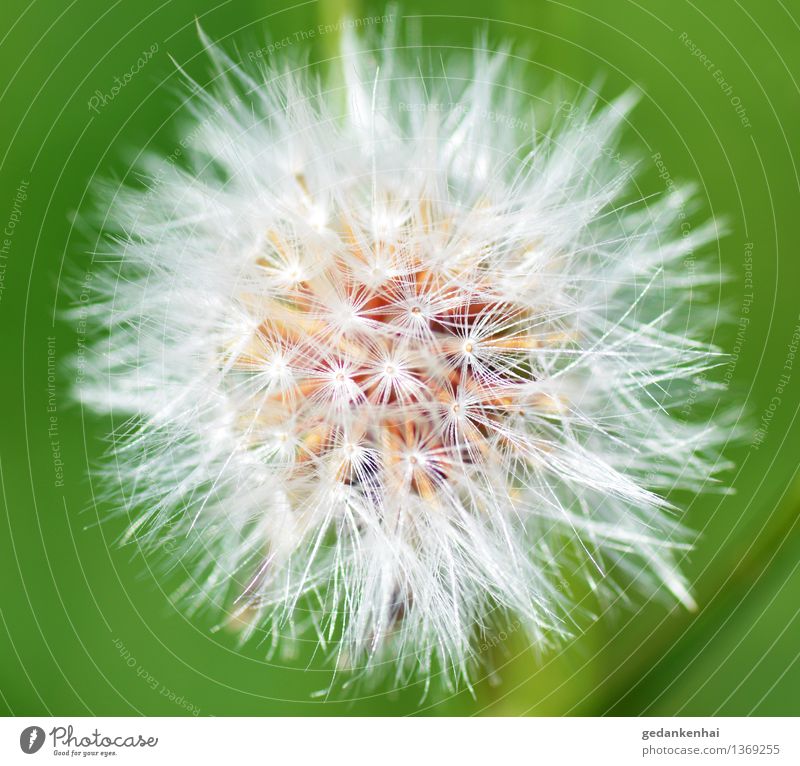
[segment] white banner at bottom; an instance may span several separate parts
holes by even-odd
[[[561,764],[590,764],[594,766],[641,763],[670,764],[800,764],[800,727],[797,719],[787,718],[112,718],[74,718],[0,718],[0,764],[94,761],[151,764],[217,763],[223,766],[243,764],[291,764],[329,766],[430,766]]]

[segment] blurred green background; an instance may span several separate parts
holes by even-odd
[[[720,324],[716,340],[732,354],[723,399],[748,405],[742,440],[727,453],[738,466],[729,476],[736,494],[702,496],[691,503],[687,521],[703,534],[685,563],[700,605],[696,614],[654,603],[637,603],[595,623],[560,650],[535,657],[517,631],[492,650],[493,673],[469,693],[421,698],[421,686],[314,696],[331,682],[331,670],[310,646],[292,661],[267,660],[263,645],[238,646],[233,632],[211,632],[212,618],[187,618],[172,607],[167,595],[175,583],[150,571],[154,562],[113,544],[123,528],[119,521],[96,525],[106,511],[87,479],[87,466],[101,454],[107,423],[70,405],[62,363],[76,346],[75,328],[54,319],[59,274],[86,249],[87,236],[72,219],[86,205],[92,177],[125,174],[130,154],[145,146],[169,153],[175,145],[176,71],[170,55],[201,80],[211,77],[195,29],[196,17],[211,37],[243,52],[288,38],[314,61],[333,55],[336,35],[319,35],[310,43],[296,42],[295,33],[336,19],[344,4],[309,1],[287,6],[268,0],[137,0],[43,0],[3,4],[0,14],[0,221],[8,231],[0,240],[0,331],[2,338],[0,582],[0,711],[16,715],[233,715],[579,714],[800,715],[800,534],[797,526],[800,369],[784,370],[800,317],[800,194],[797,163],[800,146],[800,7],[797,2],[717,0],[644,3],[630,1],[408,0],[395,9],[401,26],[415,25],[424,43],[444,48],[470,46],[484,27],[492,43],[509,38],[529,57],[532,77],[560,75],[569,86],[603,81],[601,94],[610,98],[634,84],[644,93],[625,142],[643,158],[640,186],[645,195],[664,191],[663,167],[676,180],[695,180],[707,213],[727,217],[731,232],[706,257],[720,260],[732,277],[722,292],[730,319]],[[106,95],[154,43],[158,51],[95,115],[87,105],[97,91]],[[366,0],[349,4],[355,17],[386,14],[386,4]]]

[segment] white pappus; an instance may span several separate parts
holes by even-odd
[[[662,592],[693,603],[678,564],[691,539],[664,494],[677,488],[699,491],[722,466],[716,455],[726,429],[686,414],[698,383],[719,358],[703,340],[710,327],[692,292],[714,281],[694,253],[718,235],[713,223],[680,232],[691,195],[679,190],[644,200],[630,191],[634,166],[619,158],[616,141],[634,99],[626,95],[602,107],[586,98],[537,124],[537,107],[511,55],[477,49],[467,58],[420,66],[421,53],[376,39],[371,47],[346,38],[337,88],[327,89],[304,68],[248,67],[208,43],[218,77],[209,89],[190,82],[192,123],[179,158],[150,158],[141,170],[145,183],[108,187],[100,226],[106,235],[95,256],[116,264],[102,270],[90,321],[97,335],[79,394],[85,405],[121,416],[106,469],[121,509],[132,516],[129,536],[145,543],[179,542],[168,558],[191,568],[183,598],[192,606],[210,605],[236,615],[245,636],[266,629],[281,643],[310,630],[349,667],[391,667],[400,681],[417,672],[466,679],[480,659],[478,647],[491,626],[513,614],[537,646],[552,645],[568,634],[575,587],[593,590],[601,607],[632,589],[646,596]]]

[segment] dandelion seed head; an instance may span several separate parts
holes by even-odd
[[[344,50],[347,113],[303,75],[276,70],[253,71],[210,45],[210,56],[227,72],[213,91],[198,90],[192,107],[200,123],[183,168],[170,163],[146,189],[117,189],[110,216],[119,280],[107,279],[103,331],[79,395],[87,405],[135,418],[115,436],[116,467],[138,538],[154,544],[169,532],[194,570],[188,596],[194,603],[231,603],[246,635],[263,629],[292,637],[310,629],[355,667],[393,667],[399,680],[419,672],[468,680],[492,621],[514,614],[537,646],[556,645],[569,631],[571,608],[565,581],[589,583],[599,599],[612,600],[628,588],[692,599],[677,564],[689,538],[663,496],[674,487],[698,491],[721,466],[715,451],[723,432],[716,424],[677,417],[692,381],[714,365],[714,350],[701,342],[705,329],[689,299],[708,280],[698,260],[688,277],[680,261],[716,234],[712,225],[681,238],[675,197],[623,204],[631,173],[611,151],[632,103],[627,96],[604,106],[582,102],[543,133],[523,122],[531,107],[521,87],[503,87],[518,76],[505,55],[475,53],[469,77],[423,76],[395,50],[374,58],[349,39]],[[457,99],[458,109],[432,108]]]

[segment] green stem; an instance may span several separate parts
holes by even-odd
[[[317,7],[317,18],[322,32],[318,32],[318,51],[326,77],[328,90],[336,91],[344,86],[343,63],[341,59],[342,23],[347,19],[352,19],[358,16],[361,4],[360,0],[319,0]],[[337,91],[342,94],[339,105],[342,109],[345,105],[343,91]]]

